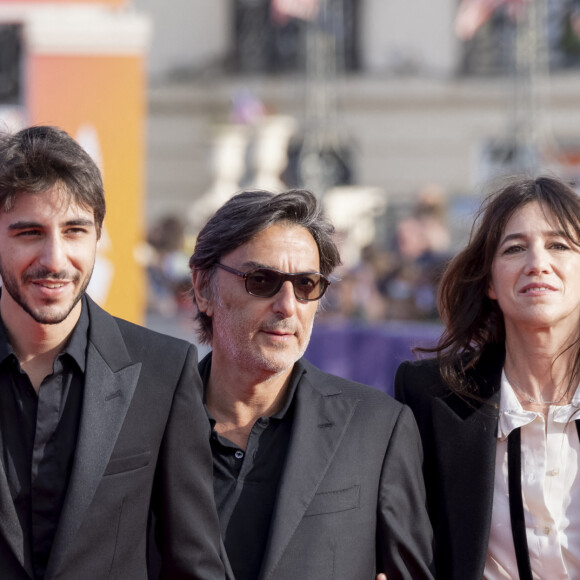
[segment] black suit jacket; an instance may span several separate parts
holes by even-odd
[[[225,576],[220,556],[219,527],[213,500],[211,454],[208,442],[209,430],[202,402],[195,347],[186,342],[159,334],[110,316],[87,297],[83,299],[90,316],[83,403],[73,467],[46,573],[45,580],[143,580],[147,578],[146,554],[147,526],[150,504],[156,513],[158,525],[157,530],[164,561],[164,579],[217,579]],[[4,580],[31,580],[31,566],[7,483],[4,466],[0,464],[0,577]]]
[[[287,457],[279,488],[260,580],[374,580],[377,572],[386,571],[389,580],[409,579],[418,580],[432,578],[432,533],[425,506],[425,494],[421,468],[422,453],[416,425],[410,410],[377,390],[327,374],[303,359],[296,364],[306,369],[297,387],[294,419]]]
[[[505,356],[503,348],[489,348],[484,354],[470,376],[477,384],[482,400],[462,398],[452,393],[443,383],[437,362],[433,359],[402,363],[395,376],[395,397],[410,406],[418,423],[425,455],[424,470],[429,512],[433,526],[435,541],[435,557],[437,576],[446,580],[480,580],[483,574],[491,525],[501,373]]]

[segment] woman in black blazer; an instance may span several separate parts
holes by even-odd
[[[486,199],[479,212],[468,245],[448,265],[439,288],[439,309],[446,327],[432,358],[400,365],[395,382],[395,396],[413,409],[421,432],[425,456],[424,467],[430,515],[435,532],[437,577],[447,580],[479,580],[580,578],[580,440],[575,421],[580,418],[580,201],[575,191],[556,178],[515,178]]]

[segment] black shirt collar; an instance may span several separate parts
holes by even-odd
[[[84,374],[86,362],[86,353],[88,341],[89,320],[88,309],[84,295],[81,301],[81,311],[79,319],[73,330],[71,336],[61,354],[67,354],[73,358],[80,369]]]

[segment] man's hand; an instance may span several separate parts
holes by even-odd
[[[382,573],[381,573],[377,575],[377,579],[375,580],[387,580],[387,578],[386,574]]]

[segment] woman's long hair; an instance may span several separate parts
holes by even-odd
[[[438,306],[440,315],[445,327],[437,346],[432,349],[421,349],[425,352],[437,353],[442,377],[451,390],[463,396],[479,397],[476,384],[468,378],[468,371],[474,367],[479,360],[485,348],[491,345],[502,345],[505,341],[505,328],[503,315],[496,301],[489,298],[488,291],[490,286],[492,263],[506,225],[515,211],[532,202],[538,202],[548,214],[552,214],[563,234],[580,250],[580,198],[572,188],[558,179],[543,176],[536,179],[526,178],[513,178],[485,199],[476,216],[467,246],[452,259],[445,270],[438,289]],[[571,348],[575,348],[569,378],[569,388],[577,386],[580,375],[580,342],[578,338]]]

